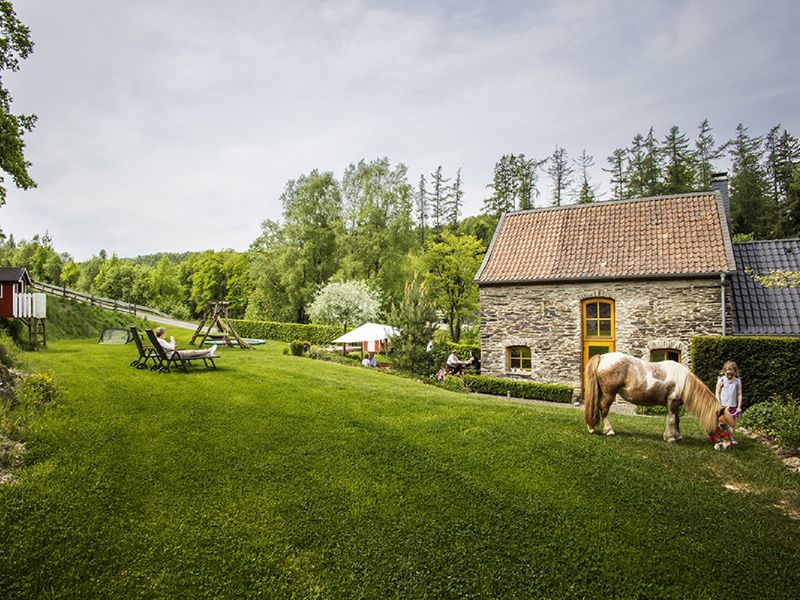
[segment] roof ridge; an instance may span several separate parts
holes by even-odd
[[[714,191],[693,192],[678,194],[650,196],[615,200],[602,200],[581,204],[572,204],[557,206],[541,207],[504,213],[504,215],[513,216],[532,213],[536,213],[583,208],[590,208],[602,206],[616,205],[638,203],[648,201],[688,198],[689,197],[714,197]]]

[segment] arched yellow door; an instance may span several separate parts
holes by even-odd
[[[583,357],[582,366],[586,364],[592,356],[615,351],[615,309],[613,300],[593,298],[583,301],[582,306]]]

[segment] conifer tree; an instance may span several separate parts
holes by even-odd
[[[661,151],[664,158],[664,181],[661,193],[672,194],[686,193],[695,189],[696,169],[696,162],[687,137],[680,130],[677,126],[672,126],[664,140]]]
[[[645,196],[654,196],[662,193],[662,153],[657,140],[655,137],[653,127],[651,127],[643,142],[644,157],[642,163],[642,183],[643,191]]]
[[[552,206],[561,206],[562,202],[566,200],[567,194],[573,181],[573,177],[574,169],[570,162],[569,158],[565,149],[557,146],[548,160],[547,172],[551,179],[553,185],[552,192]]]
[[[800,162],[800,141],[786,130],[781,133],[781,128],[778,124],[770,130],[765,139],[765,146],[766,156],[765,167],[770,189],[770,196],[778,211],[777,236],[782,237],[790,237],[795,234],[796,228],[790,216],[791,211],[789,206],[790,190],[795,174],[795,168]]]
[[[593,156],[587,154],[585,147],[578,159],[574,161],[580,173],[580,182],[577,195],[577,204],[585,204],[593,202],[597,199],[596,186],[591,185],[588,170],[595,165]]]
[[[426,189],[426,183],[425,176],[423,173],[420,177],[416,194],[415,201],[416,207],[417,225],[420,237],[420,244],[424,245],[427,226],[429,209],[428,202],[428,193]]]
[[[625,198],[637,198],[645,195],[645,172],[644,174],[646,152],[644,146],[644,137],[637,133],[632,140],[630,148],[627,151],[627,160],[626,175],[627,185],[625,189]]]
[[[463,202],[463,196],[461,172],[462,168],[458,168],[455,181],[450,191],[446,205],[447,222],[452,227],[456,227],[461,213]]]
[[[492,195],[484,201],[483,213],[499,218],[502,214],[514,210],[518,192],[517,159],[514,154],[503,155],[495,165],[493,175],[493,182],[486,187],[492,189]]]
[[[752,233],[756,239],[770,239],[775,232],[774,205],[771,200],[766,172],[762,165],[763,150],[761,137],[750,137],[747,128],[740,123],[737,127],[737,135],[729,144],[733,175],[731,179],[731,209],[732,233],[737,234]]]
[[[724,148],[716,146],[711,127],[707,118],[701,123],[698,128],[699,130],[695,143],[696,171],[697,189],[702,190],[709,190],[714,168],[711,162],[717,159],[722,155]]]
[[[440,165],[435,172],[431,174],[432,179],[431,181],[432,189],[430,195],[430,214],[433,227],[438,230],[445,224],[447,217],[447,204],[450,198],[449,178],[444,178],[442,172],[442,166]]]
[[[613,200],[620,200],[626,197],[627,181],[625,169],[625,164],[627,152],[625,149],[617,148],[607,158],[610,168],[601,170],[610,174],[610,181],[612,197]]]

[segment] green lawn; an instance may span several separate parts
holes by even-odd
[[[615,415],[616,438],[588,435],[577,410],[455,394],[376,371],[283,356],[281,344],[270,343],[250,351],[222,349],[219,371],[161,374],[129,368],[133,346],[100,346],[91,340],[53,342],[46,352],[28,355],[29,367],[52,372],[64,393],[29,434],[29,463],[17,485],[0,488],[0,598],[94,597],[501,598],[794,598],[800,586],[800,479],[759,445],[743,437],[737,450],[715,453],[693,418],[684,419],[684,442],[675,447],[662,442],[663,420]]]

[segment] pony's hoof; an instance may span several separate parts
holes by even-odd
[[[673,437],[669,437],[671,438],[667,438],[666,441],[668,443],[677,443],[678,439]]]
[[[614,436],[615,434],[614,430],[612,429],[613,430],[609,430],[605,432],[604,432],[606,436]]]
[[[590,434],[594,434],[596,433],[596,429],[590,427],[589,426],[588,431]]]

